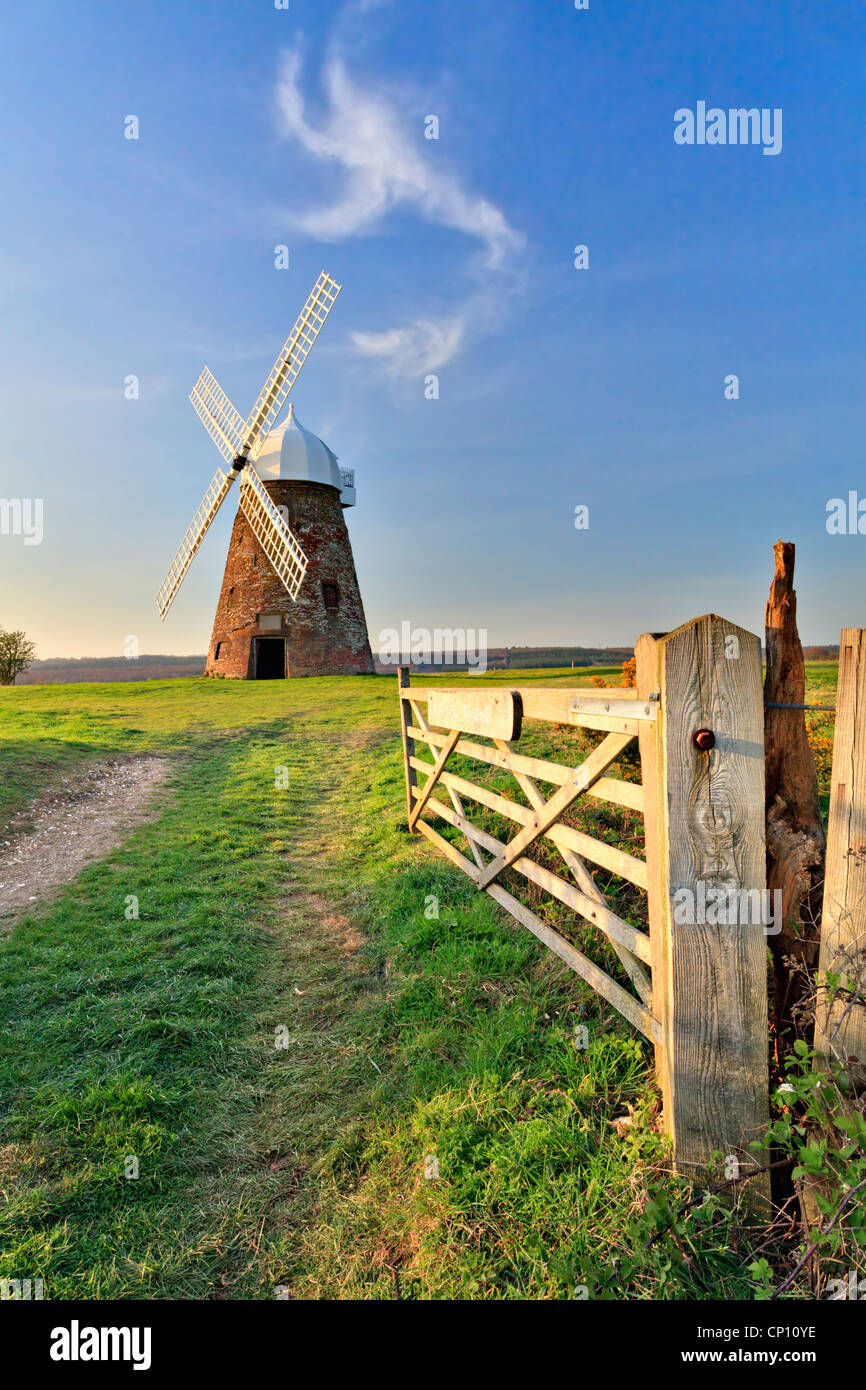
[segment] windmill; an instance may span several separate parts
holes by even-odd
[[[218,468],[155,598],[164,621],[198,549],[236,479],[240,477],[239,500],[205,673],[243,679],[301,675],[367,673],[374,668],[343,508],[354,505],[354,473],[340,469],[335,455],[319,438],[302,427],[290,403],[285,424],[275,426],[296,379],[342,287],[322,271],[247,420],[243,420],[206,366],[190,394],[191,402],[230,468]]]

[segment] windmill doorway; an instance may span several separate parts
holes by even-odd
[[[255,679],[280,679],[286,677],[286,644],[284,638],[257,638],[256,643],[255,666]]]

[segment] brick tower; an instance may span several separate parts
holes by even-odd
[[[308,567],[294,603],[241,510],[235,518],[206,667],[206,675],[243,679],[372,673],[374,666],[348,532],[342,511],[355,503],[354,474],[340,469],[333,451],[298,422],[291,404],[285,425],[269,433],[255,462],[251,464],[308,558]]]

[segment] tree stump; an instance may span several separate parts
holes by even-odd
[[[807,1037],[806,1005],[812,994],[811,983],[817,966],[825,853],[825,834],[821,819],[816,768],[806,729],[805,713],[801,709],[765,708],[765,743],[767,888],[781,891],[781,932],[769,938],[774,966],[774,1010],[777,1057],[779,1061],[794,1037]],[[766,610],[766,674],[764,688],[765,705],[802,705],[805,701],[805,664],[796,621],[796,594],[793,587],[795,545],[779,540],[774,547],[775,571]]]

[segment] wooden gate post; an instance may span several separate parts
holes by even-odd
[[[672,1138],[676,1166],[690,1176],[705,1166],[713,1153],[737,1157],[742,1173],[762,1163],[748,1150],[749,1141],[762,1136],[768,1122],[768,1062],[766,876],[764,825],[764,761],[761,651],[759,637],[715,615],[706,615],[662,636],[643,635],[636,646],[638,692],[643,699],[659,692],[659,720],[641,725],[640,745],[646,803],[645,818],[650,930],[653,965],[653,1011],[663,1028],[657,1055],[666,1129]],[[763,1206],[769,1187],[763,1174],[743,1189],[751,1205]]]
[[[858,1081],[866,1076],[866,838],[866,629],[843,629],[841,635],[822,922],[818,967],[819,981],[815,1036],[815,1049],[845,1065],[856,1057]],[[832,1001],[821,986],[827,971],[841,977],[841,989]]]
[[[417,785],[417,774],[410,761],[415,755],[415,742],[408,732],[411,710],[407,695],[403,694],[410,688],[410,672],[408,666],[398,666],[398,690],[406,788],[407,816],[411,822],[414,805],[413,787]],[[410,833],[412,833],[412,827],[410,822]]]

